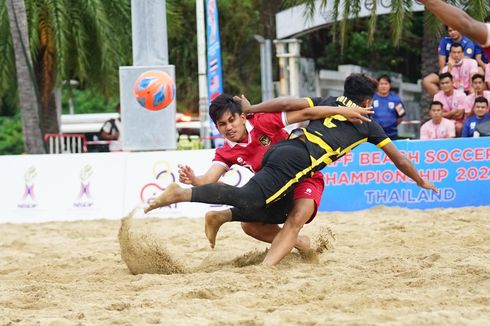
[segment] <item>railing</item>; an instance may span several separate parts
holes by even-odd
[[[44,141],[48,143],[49,153],[52,154],[75,153],[83,153],[87,152],[87,142],[85,136],[82,134],[46,134],[44,137]]]

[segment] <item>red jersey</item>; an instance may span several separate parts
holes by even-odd
[[[213,162],[223,165],[228,169],[235,164],[245,167],[255,173],[262,168],[262,160],[264,155],[271,145],[288,138],[288,133],[283,129],[287,124],[285,112],[280,112],[276,113],[260,113],[247,115],[246,128],[248,132],[247,141],[242,143],[236,143],[225,139],[224,145],[216,150]]]

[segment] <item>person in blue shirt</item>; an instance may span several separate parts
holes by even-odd
[[[481,96],[476,98],[474,103],[473,110],[474,115],[469,116],[464,124],[462,132],[462,137],[473,137],[474,135],[475,129],[477,125],[486,121],[490,121],[490,116],[488,106],[488,100],[484,97]]]
[[[377,91],[373,97],[373,107],[374,113],[372,118],[379,123],[389,138],[394,139],[398,139],[398,131],[397,126],[401,123],[402,119],[405,114],[405,109],[400,97],[391,91],[391,78],[387,75],[383,75],[377,78],[378,84]]]

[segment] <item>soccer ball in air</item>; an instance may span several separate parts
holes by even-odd
[[[166,72],[155,70],[145,72],[140,75],[134,84],[134,88],[133,88],[136,99],[141,106],[152,111],[156,111],[164,109],[174,100],[175,94],[175,84],[171,77]]]

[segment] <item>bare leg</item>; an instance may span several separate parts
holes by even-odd
[[[299,240],[298,235],[303,226],[310,218],[314,211],[314,201],[310,199],[297,199],[295,203],[294,207],[284,225],[282,229],[273,240],[271,247],[264,259],[263,264],[267,266],[273,266],[279,263],[293,248],[299,241],[300,245],[300,250],[305,251],[310,250],[310,242],[304,238]]]
[[[432,96],[434,96],[439,90],[439,78],[437,74],[433,73],[431,73],[423,78],[422,84],[425,90]]]
[[[220,227],[225,223],[231,221],[232,214],[230,209],[219,211],[211,211],[206,213],[205,218],[205,233],[208,240],[212,249],[215,247],[216,237]]]
[[[192,190],[190,189],[185,189],[181,187],[175,183],[171,183],[149,206],[144,209],[145,214],[146,213],[157,208],[164,207],[174,203],[181,202],[187,202],[191,200]]]
[[[268,243],[272,243],[274,239],[281,230],[280,226],[276,224],[268,224],[257,222],[242,222],[241,224],[242,228],[246,234],[260,241]],[[294,245],[298,250],[302,251],[306,250],[310,248],[310,241],[309,237],[305,236],[298,236],[298,237]]]

